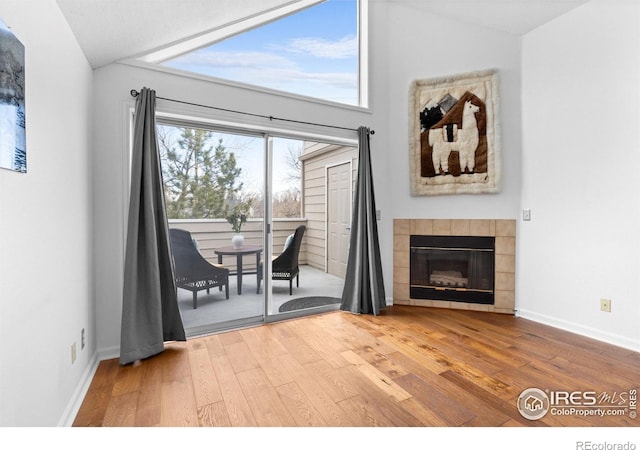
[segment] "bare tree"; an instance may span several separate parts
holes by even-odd
[[[302,162],[300,158],[302,154],[303,150],[302,142],[299,146],[289,145],[285,160],[288,167],[287,176],[288,181],[296,181],[300,182],[302,178]]]
[[[296,218],[301,216],[301,194],[299,189],[293,189],[293,188],[286,191],[279,192],[273,196],[273,218]]]

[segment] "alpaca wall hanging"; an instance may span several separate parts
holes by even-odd
[[[435,79],[416,80],[411,84],[409,104],[411,195],[463,194],[470,193],[494,193],[500,190],[500,144],[498,87],[497,73],[494,69],[473,73]]]

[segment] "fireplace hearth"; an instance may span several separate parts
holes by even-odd
[[[495,237],[410,235],[410,298],[484,304],[494,304]]]

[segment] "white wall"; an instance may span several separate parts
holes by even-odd
[[[389,114],[388,121],[389,146],[386,150],[388,171],[397,178],[388,187],[388,194],[393,200],[393,216],[400,218],[442,218],[463,219],[470,218],[515,219],[519,206],[521,165],[520,38],[508,34],[496,32],[431,15],[414,8],[391,3],[386,18],[388,22],[388,56],[384,69],[388,70]],[[411,197],[409,180],[408,117],[409,111],[408,102],[409,88],[412,81],[479,71],[486,69],[498,69],[502,132],[502,191],[496,194]]]
[[[376,70],[387,77],[383,83],[373,84],[376,95],[385,95],[384,102],[376,102],[375,117],[384,114],[387,122],[381,133],[377,156],[387,178],[380,195],[383,222],[381,242],[386,284],[392,283],[393,271],[392,219],[397,218],[503,219],[516,219],[519,211],[521,188],[521,112],[520,91],[521,83],[520,38],[507,34],[442,18],[412,7],[394,3],[387,3],[385,11],[378,11],[376,33],[386,30],[384,53],[374,52],[378,59]],[[409,89],[413,80],[435,78],[478,71],[487,69],[498,69],[501,116],[502,164],[502,187],[500,193],[475,195],[411,196],[409,170]],[[391,294],[391,288],[387,288],[387,295]],[[381,179],[378,172],[377,183]]]
[[[91,70],[54,0],[0,1],[0,16],[26,47],[26,114],[28,174],[20,174],[0,169],[0,426],[56,426],[69,412],[71,399],[91,365],[90,359],[95,353],[95,329],[93,300],[92,239],[90,102]],[[83,327],[87,332],[87,346],[80,350],[80,331]],[[77,361],[71,364],[71,344],[77,342]]]
[[[640,59],[640,6],[637,2],[596,0],[528,34],[523,40],[523,126],[524,142],[522,207],[531,209],[532,221],[521,223],[518,253],[517,306],[521,315],[640,351],[640,304],[637,285],[640,278],[640,186],[637,175],[640,159],[639,143]],[[612,299],[612,313],[604,313],[599,310],[600,298]]]

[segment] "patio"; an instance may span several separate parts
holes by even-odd
[[[192,293],[178,288],[178,303],[186,333],[190,337],[242,327],[264,322],[264,279],[261,286],[260,293],[256,293],[256,256],[248,253],[243,259],[243,274],[241,295],[238,294],[236,274],[229,277],[229,300],[225,298],[224,290],[212,289],[209,294],[203,290],[198,293],[197,308],[193,310]],[[289,295],[289,281],[272,281],[273,293],[269,320],[294,317],[309,314],[310,309],[279,313],[278,308],[286,302],[297,298],[316,297],[341,297],[344,283],[343,278],[326,272],[326,237],[324,225],[302,218],[296,219],[274,219],[272,232],[273,256],[278,255],[282,251],[286,239],[300,224],[307,227],[299,253],[300,273],[300,286],[293,285],[293,294]],[[196,241],[201,255],[211,263],[219,263],[217,252],[231,244],[232,230],[225,219],[192,220],[181,220],[173,219],[169,221],[170,228],[186,229]],[[243,226],[244,245],[263,248],[263,229],[264,223],[262,219],[249,219]],[[222,257],[222,264],[233,273],[237,271],[236,256],[227,255]],[[337,304],[312,308],[314,313],[337,309]],[[262,252],[261,259],[265,258]]]
[[[178,288],[178,302],[185,329],[188,337],[219,331],[262,322],[264,311],[264,281],[261,286],[260,293],[256,293],[256,274],[243,276],[242,295],[237,295],[236,275],[230,276],[229,281],[229,300],[225,298],[224,290],[212,289],[208,295],[205,290],[198,293],[198,307],[193,309],[191,292]],[[289,284],[285,281],[272,281],[273,303],[271,310],[273,315],[279,315],[278,310],[281,305],[290,300],[298,298],[319,296],[341,298],[344,280],[308,265],[300,265],[300,286],[296,287],[294,282],[293,295],[289,295]],[[311,310],[321,312],[338,308],[338,304],[279,314],[284,318],[308,314]]]

